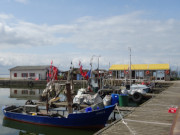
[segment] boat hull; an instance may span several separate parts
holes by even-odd
[[[6,112],[5,107],[3,107],[3,111],[4,115],[6,118],[22,122],[34,124],[40,125],[53,126],[58,127],[77,128],[100,128],[104,127],[109,117],[115,106],[113,105],[100,110],[84,113],[77,113],[69,114],[67,118],[59,117],[41,116],[37,115],[33,115],[18,113],[7,111]]]

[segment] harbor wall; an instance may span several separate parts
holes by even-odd
[[[25,87],[33,88],[31,87],[35,88],[34,87],[40,88],[38,87],[43,88],[45,88],[47,83],[47,81],[45,80],[36,80],[38,81],[34,80],[11,80],[3,79],[5,80],[0,80],[0,87],[8,87],[10,88],[14,87],[18,87],[20,88],[24,87],[27,88]],[[113,80],[109,79],[111,80],[104,80],[103,84],[105,85],[103,86],[121,86],[122,83],[124,83],[124,80],[112,79]],[[87,87],[87,81],[85,80],[73,80],[73,84],[74,84],[76,88],[83,88]],[[63,80],[54,81],[57,83],[64,84],[68,81],[64,80]],[[168,83],[168,81],[152,81],[155,83],[157,82],[161,84],[164,83]],[[134,83],[142,83],[138,81],[134,81],[136,82],[131,82]],[[127,82],[126,82],[127,84],[129,83]],[[169,82],[171,82],[170,80]]]
[[[31,88],[34,87],[38,87],[45,88],[47,83],[47,81],[45,80],[37,80],[39,81],[33,80],[0,80],[0,87],[11,87],[9,88],[14,87],[21,87],[19,88],[23,87],[27,87]],[[87,81],[83,80],[75,80],[73,81],[74,85],[76,85],[78,87],[82,87],[87,85]],[[58,81],[54,81],[57,83],[64,84],[68,81],[64,80],[60,80]]]

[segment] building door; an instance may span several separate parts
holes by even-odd
[[[41,79],[41,74],[37,74],[37,77],[40,81]]]
[[[135,79],[135,71],[132,71],[132,79]]]
[[[157,75],[156,71],[153,71],[153,79],[156,80],[157,79]]]

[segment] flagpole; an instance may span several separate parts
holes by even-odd
[[[130,87],[131,85],[131,48],[129,46],[130,56],[130,75],[129,73],[130,77]]]
[[[93,55],[90,61],[91,68],[91,72],[90,75],[91,73],[90,77],[92,80],[92,65],[93,57],[96,55]]]
[[[99,58],[102,56],[100,55],[96,57],[98,57],[98,79],[100,83],[100,85],[99,85],[101,89],[101,77],[99,77]]]
[[[75,90],[73,88],[73,72],[74,68],[71,60],[71,66],[70,70],[72,71],[71,74],[71,91]]]

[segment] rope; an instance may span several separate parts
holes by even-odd
[[[124,121],[123,117],[120,112],[118,107],[116,103],[116,107],[119,113],[120,119],[121,117],[122,122],[128,129],[132,134],[133,135],[135,135],[135,131],[134,133],[128,125],[127,122]]]

